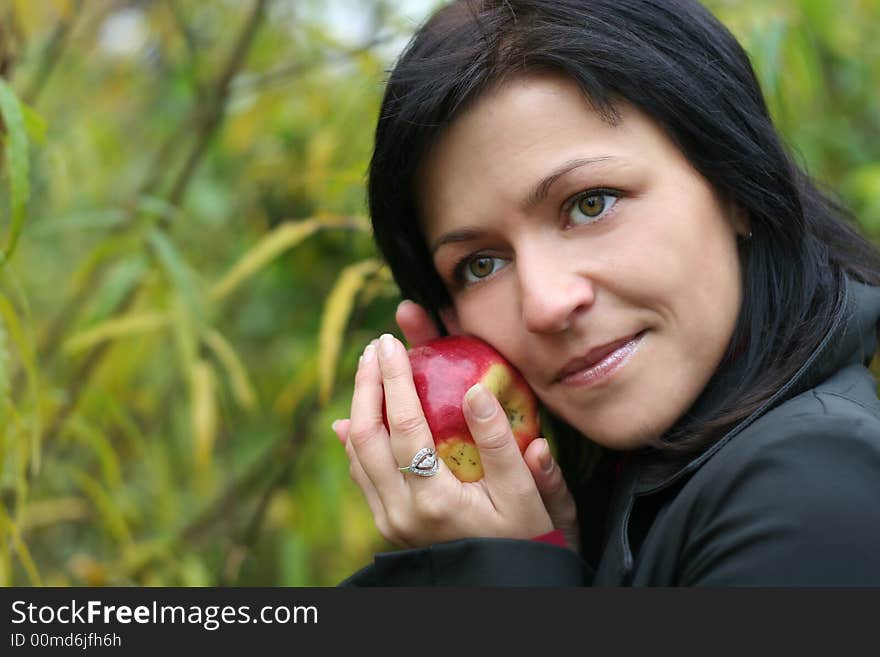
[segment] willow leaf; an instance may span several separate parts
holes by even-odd
[[[115,503],[113,498],[101,484],[98,480],[79,468],[71,467],[70,472],[71,476],[78,487],[92,502],[105,529],[117,542],[126,547],[132,546],[133,540],[128,525],[121,511]]]
[[[200,359],[194,364],[190,374],[191,398],[191,419],[195,442],[194,446],[196,463],[201,466],[209,462],[212,453],[217,431],[218,420],[215,393],[215,379],[213,369],[207,361]]]
[[[375,259],[369,259],[349,266],[343,269],[327,299],[322,315],[319,338],[319,394],[321,403],[326,403],[329,399],[334,383],[337,364],[345,330],[357,295],[368,279],[382,269],[382,263]]]
[[[256,394],[246,369],[235,350],[222,334],[213,329],[207,329],[202,336],[205,343],[214,353],[223,366],[230,381],[234,397],[239,405],[246,410],[252,410],[256,405]]]
[[[189,314],[196,318],[204,317],[202,301],[199,295],[197,284],[190,267],[178,250],[176,246],[163,231],[156,228],[150,231],[148,241],[169,281],[176,291],[178,295],[187,305]]]
[[[47,125],[45,119],[27,104],[20,101],[24,124],[26,132],[32,141],[43,146],[46,142]]]
[[[368,306],[376,299],[380,297],[395,297],[400,295],[400,291],[393,279],[389,266],[383,266],[366,284],[361,295],[361,305]]]
[[[96,283],[92,292],[88,312],[82,315],[84,324],[91,324],[109,318],[130,294],[135,293],[135,289],[149,272],[149,265],[146,257],[140,254],[125,256],[121,261],[114,263],[106,269],[106,273],[100,282]]]
[[[5,157],[9,170],[10,210],[10,230],[7,242],[0,254],[0,265],[6,262],[13,254],[24,223],[27,203],[30,195],[29,178],[29,145],[22,107],[12,89],[4,80],[0,78],[0,111],[6,131],[5,140]]]
[[[6,335],[5,323],[0,320],[0,475],[5,472],[6,456],[6,449],[10,428],[7,418],[8,409],[12,409],[12,401],[10,395],[10,382],[11,378],[8,347]]]
[[[66,340],[63,346],[64,351],[71,355],[88,349],[104,341],[137,335],[145,332],[164,328],[169,325],[170,319],[168,313],[152,312],[145,312],[141,313],[134,313],[105,321],[91,328],[76,334]]]
[[[6,404],[11,403],[10,394],[11,367],[10,363],[5,323],[0,320],[0,424],[4,424],[3,419],[5,415]]]
[[[32,500],[28,502],[24,518],[22,530],[26,531],[35,529],[51,527],[62,522],[80,521],[88,518],[90,511],[88,504],[81,498],[72,496],[48,498],[37,501]]]
[[[123,482],[120,461],[111,443],[103,432],[86,422],[81,416],[77,416],[68,425],[68,430],[80,441],[89,447],[93,452],[99,464],[104,481],[109,489],[120,489]]]
[[[319,230],[333,228],[347,228],[364,230],[366,226],[363,220],[355,217],[341,217],[327,216],[307,219],[296,222],[289,222],[282,224],[263,237],[259,242],[240,258],[236,264],[211,288],[210,297],[214,300],[221,300],[246,280],[261,270],[281,254],[299,244]]]
[[[4,545],[10,545],[17,555],[28,576],[31,586],[42,586],[42,581],[37,566],[28,549],[26,544],[22,538],[20,530],[7,514],[3,506],[4,505],[0,505],[0,526],[2,526],[3,533],[8,535],[8,539],[4,540]]]
[[[102,240],[88,255],[81,258],[76,264],[69,278],[72,294],[77,295],[85,286],[93,284],[93,276],[102,264],[111,259],[123,255],[127,257],[141,246],[140,239],[128,235],[124,235],[120,237],[108,237]],[[137,259],[141,259],[139,253]]]

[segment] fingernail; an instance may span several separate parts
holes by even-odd
[[[396,346],[394,337],[390,334],[385,333],[379,338],[379,347],[382,355],[387,358],[393,354]]]
[[[375,356],[375,349],[374,345],[370,344],[366,346],[362,356],[362,362],[367,363],[372,362]]]
[[[405,306],[405,305],[414,303],[414,302],[408,299],[403,299],[398,305],[397,310],[399,310]]]
[[[338,429],[340,422],[341,421],[337,419],[332,422],[331,427],[334,433],[340,441],[341,442],[342,442],[342,438],[340,434],[339,433]]]
[[[495,410],[495,404],[491,394],[482,384],[477,383],[468,390],[465,397],[468,404],[471,410],[476,417],[480,419],[487,419],[491,417]]]
[[[553,461],[549,446],[546,440],[544,440],[544,445],[541,453],[539,457],[539,462],[542,469],[545,473],[549,473],[552,469],[553,465]]]

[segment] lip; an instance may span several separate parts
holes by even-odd
[[[637,349],[644,335],[645,330],[593,348],[583,356],[570,360],[557,374],[555,381],[567,384],[581,385],[593,383],[614,371],[626,361]]]

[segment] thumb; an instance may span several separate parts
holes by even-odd
[[[580,541],[576,505],[564,479],[561,469],[553,457],[547,439],[539,438],[532,442],[526,450],[525,459],[530,470],[555,528],[563,531],[567,542],[575,551],[579,551]]]
[[[477,383],[467,391],[462,409],[480,456],[486,482],[490,485],[504,483],[502,487],[506,487],[518,477],[528,477],[528,471],[524,466],[522,454],[513,435],[505,412],[493,394],[483,384]]]

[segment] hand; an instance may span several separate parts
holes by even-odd
[[[576,551],[580,548],[576,508],[572,497],[568,490],[560,469],[553,458],[546,440],[540,437],[529,445],[524,455],[524,461],[554,527],[562,530],[570,547]],[[381,533],[394,543],[405,545],[405,541],[395,540],[394,533],[388,525],[388,515],[378,491],[361,465],[357,451],[348,439],[352,421],[344,419],[334,422],[333,427],[349,454],[351,475],[361,488],[367,500]],[[397,322],[410,344],[416,346],[439,336],[439,332],[424,309],[411,301],[403,301],[398,307],[396,315]],[[515,445],[505,418],[504,427],[498,426],[497,430],[506,434],[506,439]],[[473,427],[466,403],[463,409],[476,440],[478,430]],[[420,422],[425,421],[416,400]],[[485,485],[485,480],[465,486]],[[524,463],[517,453],[519,464]],[[408,474],[407,479],[415,478]],[[418,450],[414,446],[412,453]],[[488,535],[483,531],[479,535]],[[409,381],[411,387],[411,375]]]

